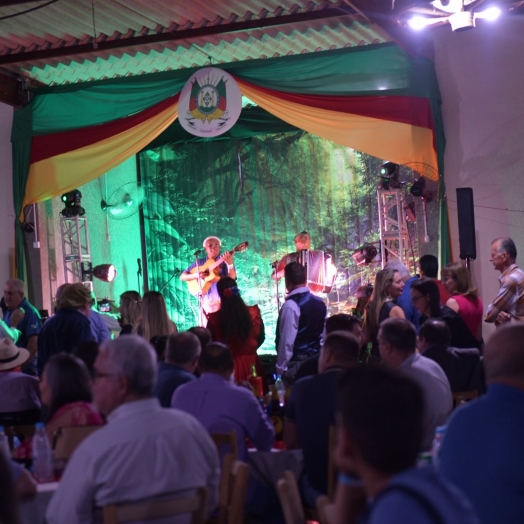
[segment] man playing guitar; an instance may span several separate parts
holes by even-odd
[[[209,236],[204,240],[203,245],[207,256],[204,258],[200,258],[184,271],[180,274],[180,280],[187,282],[198,280],[198,271],[191,271],[197,266],[203,266],[209,259],[217,260],[220,256],[223,261],[215,270],[219,277],[223,277],[228,276],[236,280],[236,271],[233,262],[233,253],[229,252],[220,255],[221,247],[221,243],[220,239],[214,236]],[[203,308],[206,314],[220,310],[220,298],[217,291],[216,282],[213,281],[207,292],[203,296]],[[209,275],[209,271],[207,270],[200,273],[202,279]]]

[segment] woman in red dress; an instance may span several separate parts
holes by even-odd
[[[224,277],[218,281],[217,288],[221,301],[221,309],[209,315],[207,327],[211,332],[214,341],[225,343],[232,350],[235,365],[234,374],[235,381],[245,381],[251,373],[251,369],[254,364],[258,376],[263,377],[264,393],[268,391],[262,364],[257,354],[257,348],[261,346],[265,339],[264,325],[258,305],[247,306],[241,297],[235,280],[229,277]]]

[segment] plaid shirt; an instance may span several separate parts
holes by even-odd
[[[500,287],[497,297],[493,301],[488,307],[485,319],[488,322],[495,322],[497,315],[502,311],[510,314],[513,319],[524,320],[524,272],[515,264],[513,264],[503,272],[499,277]]]

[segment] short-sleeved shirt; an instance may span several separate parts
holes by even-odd
[[[524,320],[524,272],[515,264],[513,264],[500,275],[499,280],[500,286],[499,291],[496,297],[488,307],[485,319],[488,322],[495,322],[498,313],[503,311],[509,314],[515,319],[520,320]]]
[[[39,335],[42,327],[41,317],[37,309],[24,297],[24,298],[18,307],[23,309],[25,313],[23,318],[17,326],[11,326],[11,318],[12,310],[8,309],[4,317],[5,323],[10,327],[15,327],[21,332],[16,344],[18,347],[27,348],[28,342],[30,337]],[[32,375],[37,375],[37,360],[35,355],[31,362],[24,370],[25,373]]]
[[[335,383],[343,369],[334,367],[321,374],[302,378],[295,383],[285,408],[285,418],[297,424],[297,431],[304,458],[304,469],[307,474],[309,485],[321,493],[327,493],[328,475],[329,427],[335,423]]]

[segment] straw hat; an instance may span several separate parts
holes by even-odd
[[[67,308],[80,308],[91,302],[92,299],[90,290],[85,287],[82,283],[76,283],[65,286],[57,303],[58,309]]]
[[[17,347],[10,338],[4,338],[0,340],[0,370],[11,370],[27,361],[29,358],[30,354],[27,349]]]

